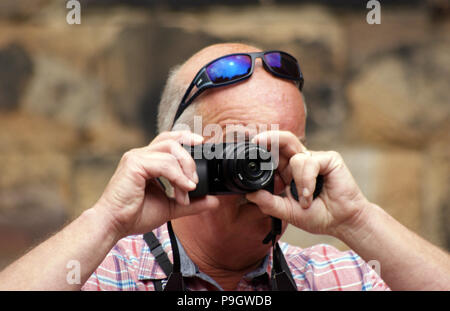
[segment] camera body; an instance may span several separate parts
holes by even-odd
[[[214,195],[233,194],[240,194],[247,193],[263,189],[273,193],[274,189],[274,176],[275,166],[271,157],[271,153],[261,146],[245,141],[245,142],[213,144],[207,143],[202,145],[188,146],[183,146],[191,155],[195,161],[199,179],[199,183],[194,191],[189,192],[189,197],[194,198],[204,196],[208,194]]]

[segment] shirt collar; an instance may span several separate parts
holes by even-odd
[[[154,256],[151,254],[150,249],[144,241],[142,248],[138,272],[138,280],[157,280],[164,279],[168,277],[157,263]],[[184,277],[198,277],[210,283],[220,289],[222,288],[208,275],[200,271],[197,265],[189,258],[179,240],[177,240],[180,256],[181,272]],[[272,252],[270,252],[264,259],[260,266],[254,270],[246,274],[243,278],[247,281],[250,281],[267,273],[270,276],[272,264]],[[168,233],[167,224],[165,224],[153,231],[153,232],[160,242],[163,249],[167,254],[172,263],[173,261],[173,255],[170,242],[170,238]]]

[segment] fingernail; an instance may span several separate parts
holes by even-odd
[[[310,191],[306,188],[304,188],[302,194],[304,197],[308,197],[310,195]]]
[[[199,178],[197,172],[194,172],[193,177],[193,181],[197,184],[199,182]]]
[[[192,180],[188,180],[188,184],[189,188],[194,189],[196,188],[196,182],[195,184]]]
[[[201,143],[204,139],[203,137],[197,134],[192,134],[192,139],[193,139],[195,143]]]

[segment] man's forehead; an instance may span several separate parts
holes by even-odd
[[[272,126],[274,127],[270,127],[265,124],[245,124],[242,123],[238,124],[226,124],[222,126],[223,134],[224,139],[228,138],[236,141],[249,140],[254,136],[259,133],[269,130],[273,128],[279,129],[279,127],[276,123]]]
[[[213,142],[217,143],[226,142],[234,142],[249,141],[255,136],[260,133],[271,131],[287,130],[289,129],[280,128],[280,124],[262,124],[234,123],[229,124],[208,124],[205,128],[203,133],[202,133],[208,142]],[[304,135],[298,137],[302,142],[304,139]]]

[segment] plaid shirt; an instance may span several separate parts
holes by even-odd
[[[321,244],[305,249],[289,245],[283,242],[279,242],[281,248],[296,283],[298,290],[390,290],[384,282],[359,256],[352,251],[341,252],[329,245]],[[82,290],[155,290],[154,281],[167,279],[166,275],[157,263],[149,248],[141,235],[127,237],[119,241],[109,253],[102,263],[83,286]],[[181,246],[180,255],[183,274],[187,290],[208,290],[212,288],[220,290],[222,289],[212,278],[198,270],[197,266],[193,263]],[[260,267],[244,276],[238,284],[236,290],[248,291],[271,290],[270,279],[272,263],[272,256],[270,253],[263,262]],[[173,261],[170,240],[166,224],[153,231],[169,258]]]

